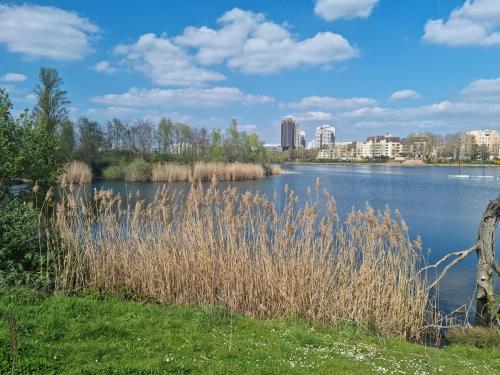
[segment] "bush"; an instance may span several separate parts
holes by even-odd
[[[151,165],[147,162],[143,160],[137,159],[130,164],[126,167],[125,178],[126,181],[149,181],[151,178],[151,169],[152,171]]]
[[[500,328],[490,327],[460,327],[448,330],[446,334],[446,340],[451,344],[457,344],[473,346],[478,348],[495,347],[500,347]]]
[[[16,285],[33,287],[45,282],[41,277],[39,270],[40,264],[46,264],[42,257],[45,252],[45,247],[46,241],[40,237],[38,213],[32,209],[24,202],[18,199],[9,197],[0,202],[0,286],[9,286]]]
[[[123,163],[118,165],[112,165],[108,167],[103,170],[103,175],[104,179],[109,180],[124,180],[125,178],[126,171],[126,167]]]

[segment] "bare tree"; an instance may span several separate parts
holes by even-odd
[[[479,227],[476,244],[467,249],[460,251],[448,254],[435,264],[423,269],[436,268],[449,259],[453,259],[443,270],[429,287],[430,290],[435,287],[444,277],[449,269],[474,252],[478,255],[478,260],[476,276],[477,294],[477,302],[476,311],[478,324],[487,325],[500,324],[500,320],[498,316],[499,306],[495,301],[494,287],[495,273],[500,276],[500,267],[496,260],[495,248],[496,232],[497,225],[500,220],[500,194],[497,198],[489,203],[482,217]]]

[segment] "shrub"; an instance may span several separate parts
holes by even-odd
[[[151,165],[145,161],[140,159],[136,159],[130,164],[126,167],[125,174],[125,181],[149,181],[151,178]]]
[[[93,177],[92,172],[89,166],[85,163],[81,161],[75,160],[65,166],[64,172],[60,177],[59,181],[61,185],[72,184],[78,184],[82,185],[87,184],[91,182]]]
[[[18,199],[9,197],[0,202],[0,286],[9,286],[16,285],[33,287],[38,286],[43,282],[40,272],[40,267],[41,263],[45,265],[44,257],[46,240],[40,237],[39,222],[39,215],[24,202]]]
[[[103,175],[104,179],[109,180],[123,180],[125,179],[126,171],[126,167],[123,163],[118,165],[112,165],[108,167],[103,170]]]

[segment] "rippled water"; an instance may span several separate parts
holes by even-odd
[[[286,183],[304,200],[308,186],[314,190],[316,178],[320,178],[322,184],[336,199],[339,213],[345,216],[353,207],[362,209],[367,201],[374,207],[382,209],[387,205],[400,211],[409,226],[412,237],[421,235],[425,250],[430,249],[429,260],[434,261],[449,252],[467,248],[475,242],[480,218],[488,202],[500,193],[500,179],[485,180],[479,179],[452,179],[447,176],[459,173],[456,167],[398,167],[366,165],[336,165],[296,164],[282,166],[287,173],[258,181],[249,181],[232,183],[241,191],[260,191],[270,197],[276,192],[279,200],[283,198],[283,188]],[[475,255],[471,255],[451,271],[442,282],[439,291],[442,308],[448,310],[468,302],[473,297],[476,260]],[[160,183],[148,183],[97,182],[92,187],[112,188],[116,192],[134,192],[140,189],[142,197],[151,199]],[[482,175],[482,168],[462,168],[462,174]],[[500,168],[486,168],[486,175],[500,176]],[[171,185],[175,188],[190,189],[188,184],[176,183]]]

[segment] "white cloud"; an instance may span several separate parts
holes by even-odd
[[[466,0],[462,6],[452,11],[447,20],[442,19],[428,20],[424,28],[425,32],[423,38],[427,42],[452,46],[469,46],[478,45],[487,46],[500,44],[500,1],[496,0]]]
[[[0,79],[5,82],[22,82],[26,80],[27,78],[27,76],[23,74],[17,73],[5,73],[7,74],[3,75]]]
[[[389,100],[394,101],[402,100],[407,99],[421,99],[422,97],[419,93],[413,90],[406,89],[404,90],[400,90],[395,92],[391,94]]]
[[[336,98],[325,96],[311,96],[302,98],[300,102],[296,103],[290,103],[288,106],[291,108],[305,109],[308,108],[331,109],[348,108],[352,108],[375,105],[377,102],[373,99],[361,97],[349,98]]]
[[[98,27],[76,13],[53,7],[25,5],[0,5],[0,44],[5,44],[9,51],[23,54],[27,59],[44,58],[60,61],[69,61],[81,59],[92,51],[91,38],[99,31]]]
[[[238,70],[250,74],[271,74],[282,70],[296,68],[300,66],[311,66],[328,64],[349,59],[357,56],[359,51],[340,35],[329,32],[321,32],[308,39],[298,40],[293,37],[285,26],[267,20],[263,14],[233,8],[218,19],[220,29],[212,29],[206,26],[198,28],[192,27],[187,27],[182,34],[174,39],[175,43],[187,47],[197,49],[196,56],[197,62],[205,65],[226,63],[229,68]]]
[[[482,79],[476,80],[471,83],[461,91],[461,95],[465,98],[469,100],[482,101],[488,102],[489,101],[500,101],[500,77],[495,79]]]
[[[333,115],[330,113],[319,111],[309,111],[311,112],[292,114],[291,114],[286,117],[293,117],[297,122],[302,123],[310,123],[325,122],[330,121],[333,119]]]
[[[92,98],[91,101],[95,103],[128,108],[176,107],[221,107],[226,105],[239,104],[247,105],[258,104],[267,104],[273,102],[273,98],[267,96],[243,94],[238,88],[230,87],[216,87],[212,88],[162,89],[157,88],[149,89],[144,89],[132,88],[128,92],[121,94],[109,94]]]
[[[92,67],[92,69],[99,73],[110,74],[112,74],[116,72],[116,68],[112,67],[110,62],[105,60],[99,62]]]
[[[116,53],[124,56],[126,61],[135,69],[144,73],[156,84],[160,85],[183,86],[197,86],[202,85],[208,82],[219,81],[225,79],[224,75],[213,71],[198,67],[193,60],[184,49],[176,45],[166,36],[159,36],[151,33],[142,35],[136,43],[128,45],[120,45],[115,48]]]
[[[372,12],[379,0],[315,0],[316,3],[314,9],[315,13],[322,18],[328,21],[344,18],[346,19],[359,18],[367,18]]]

